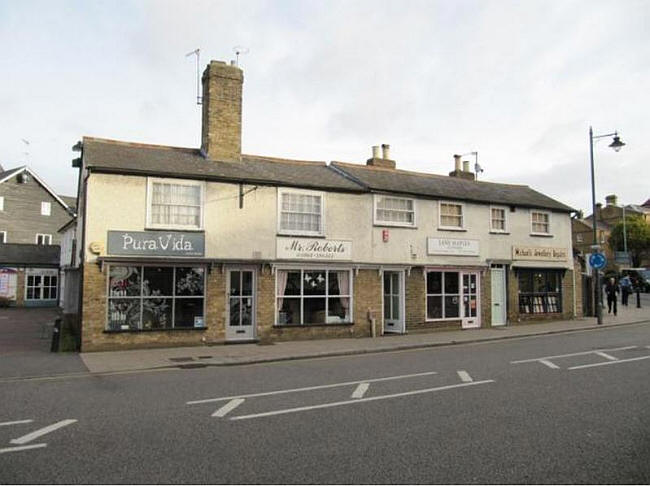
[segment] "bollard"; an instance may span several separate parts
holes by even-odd
[[[58,352],[59,348],[59,344],[61,331],[61,319],[56,319],[53,327],[52,334],[51,352]]]
[[[636,288],[636,301],[637,305],[636,306],[637,308],[641,308],[640,299],[640,288],[638,285]]]

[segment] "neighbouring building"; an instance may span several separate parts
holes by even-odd
[[[33,306],[52,306],[57,304],[59,293],[59,279],[58,268],[60,239],[57,230],[75,214],[76,198],[57,195],[35,172],[26,166],[0,172],[0,299],[4,305]]]
[[[458,155],[452,172],[445,176],[399,170],[390,156],[390,146],[374,147],[367,164],[309,162],[241,154],[241,117],[243,72],[237,67],[213,60],[203,74],[203,131],[200,149],[139,144],[87,137],[81,141],[79,207],[75,239],[80,271],[81,344],[84,351],[225,342],[293,340],[326,337],[358,337],[431,330],[443,327],[470,328],[500,326],[538,318],[565,319],[577,315],[570,215],[573,209],[528,187],[478,181]]]

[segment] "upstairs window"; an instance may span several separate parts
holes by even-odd
[[[490,229],[493,232],[501,232],[505,233],[507,230],[506,217],[507,213],[505,208],[496,207],[492,207],[490,210],[491,214]]]
[[[51,214],[51,203],[49,202],[42,202],[41,205],[41,215],[48,216],[52,215]]]
[[[458,203],[453,203],[439,202],[439,214],[440,212],[439,227],[442,229],[463,229],[464,222],[463,219],[463,205]]]
[[[4,196],[0,196],[0,211],[4,211]]]
[[[51,245],[52,237],[50,234],[36,234],[36,244],[41,245]]]
[[[0,243],[6,243],[7,241],[7,235],[6,231],[0,231]]]
[[[550,235],[550,213],[546,212],[536,211],[531,211],[531,226],[532,234],[543,235]]]
[[[374,214],[375,215],[374,224],[378,225],[415,227],[416,222],[415,213],[415,199],[391,197],[387,196],[375,195],[374,202],[375,207]]]
[[[203,195],[204,183],[196,181],[182,181],[166,179],[148,179],[147,227],[153,228],[178,229],[186,229],[195,230],[202,229],[203,213]]]
[[[323,194],[318,192],[306,191],[280,190],[279,193],[278,215],[279,225],[279,233],[288,234],[322,236],[324,233],[323,216],[324,212],[324,201]]]

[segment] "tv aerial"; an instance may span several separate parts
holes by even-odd
[[[248,54],[250,51],[250,49],[244,46],[238,46],[240,45],[233,47],[233,52],[234,52],[236,56],[235,65],[239,67],[239,56],[242,55]]]
[[[196,90],[197,88],[196,102],[197,106],[202,104],[202,98],[200,95],[200,75],[199,71],[200,59],[200,49],[198,48],[190,52],[185,55],[186,58],[195,55],[196,57]]]
[[[470,155],[474,155],[475,157],[475,161],[474,168],[476,175],[476,179],[478,179],[478,174],[484,172],[484,169],[479,165],[478,160],[478,152],[476,151],[472,151],[474,152],[469,152],[461,155],[463,156]]]

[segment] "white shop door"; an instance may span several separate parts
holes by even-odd
[[[384,306],[384,333],[405,333],[404,304],[404,285],[403,272],[399,271],[383,271],[383,282],[384,292],[383,296]]]
[[[491,306],[492,326],[502,326],[506,324],[506,282],[505,269],[502,267],[492,267],[490,271],[491,281]]]

